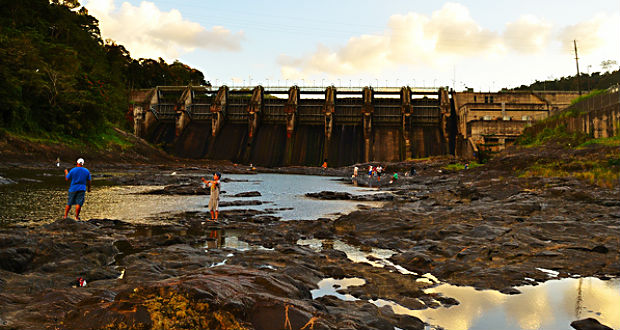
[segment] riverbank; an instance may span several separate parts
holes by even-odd
[[[617,186],[607,187],[577,176],[523,175],[531,165],[578,158],[604,158],[614,151],[602,145],[577,150],[555,147],[511,149],[483,166],[468,170],[455,170],[448,159],[418,161],[418,176],[402,176],[393,186],[384,185],[376,198],[384,201],[384,207],[366,207],[335,219],[298,220],[284,221],[262,211],[239,207],[221,212],[222,220],[217,224],[206,221],[208,214],[195,212],[161,215],[157,225],[134,224],[115,220],[93,219],[82,222],[63,220],[41,226],[0,228],[0,325],[5,328],[34,329],[53,326],[69,329],[129,328],[280,329],[424,329],[423,321],[440,326],[441,320],[426,319],[416,311],[449,310],[458,304],[469,308],[463,313],[471,321],[484,316],[477,308],[491,309],[494,305],[479,306],[454,295],[434,292],[443,283],[489,290],[500,297],[527,295],[527,288],[555,279],[595,277],[607,282],[620,276],[620,194]],[[184,175],[202,173],[206,168],[176,167],[177,175],[169,175],[174,165],[135,167],[137,173],[119,178],[117,184],[154,183],[174,187],[183,184]],[[589,315],[612,327],[619,327],[615,296],[596,307],[581,308],[564,324]],[[79,276],[89,281],[87,288],[72,287]],[[323,193],[315,197],[351,199],[347,195]],[[388,164],[385,168],[406,170],[411,164]],[[228,165],[231,170],[248,171],[246,167]],[[523,313],[525,325],[532,313]]]

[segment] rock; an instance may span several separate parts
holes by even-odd
[[[237,206],[261,205],[263,204],[263,202],[258,200],[234,200],[232,201],[220,201],[219,204],[220,207]]]
[[[598,245],[591,249],[592,252],[601,253],[601,254],[605,254],[609,252],[609,249],[603,245]]]
[[[421,330],[425,329],[425,325],[423,321],[416,317],[407,315],[397,315],[398,319],[398,327],[402,329],[413,330]]]
[[[394,194],[385,192],[381,193],[361,195],[355,195],[345,192],[323,191],[319,192],[311,193],[306,193],[305,196],[324,200],[345,200],[368,201],[389,201],[397,199]],[[399,197],[400,199],[404,199],[404,197]]]
[[[541,252],[537,254],[536,255],[536,256],[547,257],[557,257],[562,255],[561,253],[554,251],[550,251],[546,250]]]
[[[170,185],[166,186],[162,189],[157,189],[144,192],[141,194],[152,195],[209,195],[211,190],[202,188],[199,184],[178,184],[176,185]]]
[[[574,329],[579,330],[613,330],[613,329],[607,326],[602,324],[597,320],[593,318],[588,318],[584,319],[571,322],[570,324]]]
[[[460,303],[459,301],[454,298],[450,297],[446,297],[440,296],[435,298],[437,299],[436,300],[446,307],[457,305],[461,304]]]
[[[420,299],[409,297],[404,297],[400,303],[403,306],[409,309],[416,310],[418,310],[426,308],[426,306]]]
[[[34,252],[31,248],[27,247],[12,247],[10,248],[0,249],[0,269],[16,273],[23,273],[27,268],[30,263],[34,257]]]
[[[428,256],[420,252],[407,252],[398,254],[391,257],[390,260],[396,264],[402,266],[408,270],[413,271],[419,273],[425,273],[431,271],[432,259]]]
[[[252,191],[248,192],[244,192],[238,193],[234,195],[231,196],[233,197],[258,197],[262,196],[260,192],[256,191]]]
[[[44,181],[41,180],[29,178],[19,178],[18,181],[25,182],[36,183],[40,183]]]
[[[16,182],[10,179],[2,177],[1,175],[0,177],[0,185],[13,184],[17,183]]]
[[[522,293],[521,292],[521,291],[513,287],[507,287],[500,290],[499,291],[504,294],[510,295],[514,295]]]
[[[326,200],[350,200],[352,195],[350,193],[344,192],[322,191],[321,192],[313,193],[306,193],[305,196],[308,197],[321,199]]]
[[[475,237],[479,239],[492,240],[505,233],[511,229],[499,226],[492,227],[488,225],[479,225],[472,229],[467,235],[473,237]]]

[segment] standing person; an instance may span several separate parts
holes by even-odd
[[[70,187],[68,193],[68,201],[65,209],[64,218],[68,218],[67,217],[72,205],[76,205],[75,212],[76,216],[76,220],[80,221],[79,215],[85,199],[85,191],[91,192],[91,176],[90,171],[83,167],[84,163],[84,158],[79,158],[76,163],[76,166],[69,171],[65,168],[65,178],[67,181],[71,180]]]
[[[391,182],[390,180],[390,184],[391,184],[397,181],[398,179],[398,174],[396,171],[393,175]]]
[[[208,187],[210,187],[210,198],[208,206],[210,211],[212,221],[217,221],[218,217],[219,205],[220,181],[221,175],[218,171],[213,176],[213,180],[206,180],[203,176],[201,179],[204,184]]]
[[[377,178],[378,176],[378,180],[379,182],[382,174],[383,169],[381,165],[380,165],[376,168]]]
[[[410,169],[410,175],[412,176],[416,175],[416,170],[414,165],[412,165]]]

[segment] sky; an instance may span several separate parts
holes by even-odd
[[[213,85],[320,86],[402,86],[423,87],[446,86],[460,90],[468,86],[477,91],[491,91],[576,74],[574,39],[577,43],[580,72],[602,72],[601,62],[605,60],[620,62],[620,0],[595,0],[445,1],[389,0],[378,1],[320,0],[285,1],[277,0],[252,1],[172,0],[82,0],[82,4],[98,19],[103,38],[113,40],[125,46],[134,58],[162,58],[169,62],[178,60],[202,71]]]

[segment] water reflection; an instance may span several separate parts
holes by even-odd
[[[415,316],[432,325],[432,328],[443,328],[449,330],[502,329],[513,330],[568,329],[572,321],[583,318],[592,317],[613,328],[620,328],[620,279],[605,281],[594,278],[568,278],[570,279],[551,280],[536,286],[527,286],[517,287],[522,293],[517,295],[506,295],[494,290],[477,290],[471,287],[461,287],[448,284],[443,284],[425,290],[426,293],[435,293],[458,300],[461,304],[445,308],[411,310],[392,301],[381,299],[369,301],[380,307],[390,306],[395,313]],[[324,249],[336,249],[344,252],[352,262],[363,262],[379,268],[390,266],[395,268],[403,274],[414,274],[388,260],[395,252],[391,250],[373,248],[369,251],[364,251],[338,240],[300,239],[296,244],[308,247],[318,252]],[[348,282],[341,283],[332,279],[325,279],[318,283],[320,289],[312,291],[313,297],[332,295],[344,300],[355,300],[338,293],[334,285],[355,285]],[[415,281],[424,281],[430,284],[439,282],[430,274],[425,274]],[[540,270],[551,276],[556,276],[555,272],[541,268]]]
[[[215,249],[219,248],[223,245],[224,241],[224,238],[222,234],[222,230],[210,230],[208,234],[208,237],[206,241],[205,248],[206,249]]]
[[[525,286],[517,288],[523,293],[516,295],[505,295],[493,290],[476,290],[470,287],[459,287],[447,284],[443,284],[431,289],[426,289],[427,293],[435,292],[458,300],[460,304],[452,307],[420,310],[411,310],[390,301],[378,299],[372,302],[378,306],[391,306],[395,313],[415,316],[432,325],[452,330],[499,329],[529,330],[540,329],[568,329],[570,322],[581,318],[592,317],[613,328],[620,328],[620,280],[603,281],[596,278],[584,278],[576,279],[551,280],[537,286]]]
[[[273,249],[266,248],[262,246],[250,244],[238,238],[244,232],[236,230],[210,229],[208,232],[208,236],[203,246],[204,250],[217,249],[230,249],[242,252],[252,250],[259,250],[272,251]]]
[[[397,252],[387,249],[373,248],[369,251],[363,251],[358,248],[338,240],[299,239],[297,242],[298,245],[307,246],[319,253],[323,248],[328,249],[334,249],[344,252],[349,260],[358,263],[367,263],[378,268],[390,267],[395,269],[402,274],[409,275],[418,275],[414,272],[412,272],[399,265],[393,263],[388,259]]]
[[[329,295],[334,296],[342,300],[347,301],[355,301],[360,299],[356,298],[349,294],[342,294],[337,291],[340,290],[345,290],[351,286],[362,286],[367,282],[363,279],[359,278],[347,278],[339,279],[329,278],[325,278],[317,283],[318,289],[311,290],[311,294],[313,299]]]
[[[223,183],[222,201],[239,200],[231,195],[257,189],[262,195],[258,197],[245,197],[244,200],[260,200],[264,204],[253,206],[237,206],[233,208],[266,210],[285,219],[313,219],[353,211],[361,204],[373,207],[382,205],[382,202],[336,201],[311,199],[303,197],[305,193],[326,190],[358,194],[373,193],[373,191],[354,187],[329,177],[317,176],[273,174],[258,174],[254,175],[227,175],[226,178],[232,180]],[[160,189],[164,186],[115,186],[105,180],[103,173],[94,173],[93,192],[86,195],[86,202],[81,214],[83,219],[100,218],[118,219],[140,223],[159,223],[152,218],[164,214],[186,212],[207,211],[208,198],[204,196],[184,195],[145,195],[140,193],[147,191]],[[68,184],[64,179],[61,171],[54,172],[37,169],[0,169],[0,175],[14,180],[18,184],[0,185],[0,222],[16,222],[45,223],[54,221],[62,216],[66,201]],[[223,208],[223,216],[228,208]],[[117,172],[109,175],[122,175]],[[197,178],[196,185],[200,185]]]

